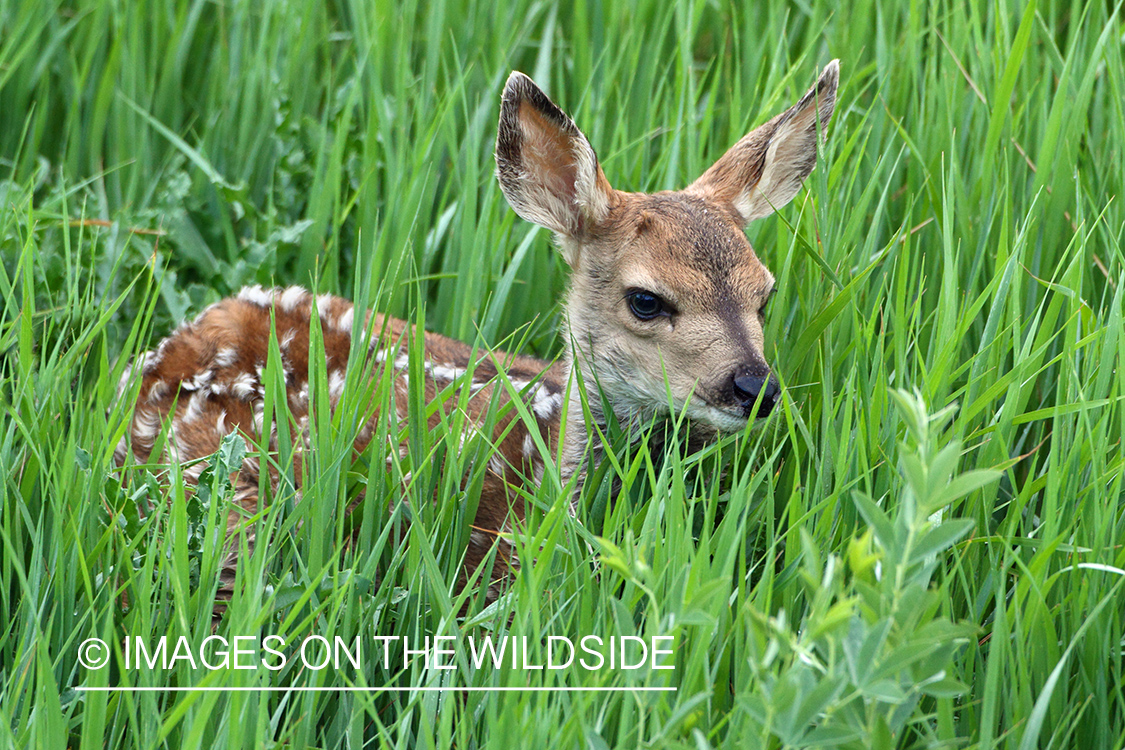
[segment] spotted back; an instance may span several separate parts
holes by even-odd
[[[362,369],[359,377],[370,380],[390,371],[396,434],[406,435],[409,380],[407,354],[409,323],[367,311],[358,325],[353,304],[332,294],[313,295],[301,287],[268,290],[256,285],[210,307],[162,341],[156,350],[142,354],[122,378],[119,394],[140,379],[131,428],[119,444],[114,458],[122,465],[130,453],[137,462],[183,463],[185,480],[194,484],[227,434],[237,431],[253,444],[261,443],[277,454],[279,423],[270,420],[270,434],[265,436],[265,374],[272,326],[276,333],[290,419],[282,424],[293,447],[293,475],[299,494],[304,479],[303,462],[310,443],[309,351],[311,317],[317,315],[324,347],[329,408],[335,410],[343,394],[350,361]],[[424,396],[428,403],[449,386],[470,389],[464,404],[467,429],[482,427],[494,396],[503,402],[511,390],[497,378],[499,370],[526,402],[544,444],[556,446],[566,378],[557,366],[529,357],[492,353],[473,363],[473,350],[464,343],[423,331]],[[499,447],[486,466],[484,487],[465,560],[470,572],[487,556],[499,536],[525,517],[521,494],[512,487],[541,480],[545,465],[528,425],[510,408],[495,424],[489,440]],[[228,514],[228,534],[233,540],[240,530],[253,541],[253,527],[244,520],[260,510],[259,486],[263,466],[256,453],[248,455],[234,480],[234,507]],[[374,396],[360,405],[364,418],[354,443],[357,454],[365,450],[378,431],[381,409]],[[510,545],[501,543],[494,580],[512,563]],[[236,561],[232,546],[224,566],[227,585],[232,584]],[[280,478],[272,461],[265,464],[269,486],[276,489]],[[447,410],[461,407],[461,398],[439,399]],[[443,416],[435,411],[428,419],[430,429],[438,429]],[[395,449],[405,456],[406,445],[388,446],[388,464]],[[361,356],[351,356],[357,346]]]

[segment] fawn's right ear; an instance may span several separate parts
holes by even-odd
[[[512,72],[503,93],[496,148],[497,176],[504,195],[517,214],[527,220],[550,229],[560,236],[568,264],[574,264],[566,238],[580,239],[608,217],[612,190],[599,165],[594,151],[585,137],[570,118],[527,76],[519,72]]]

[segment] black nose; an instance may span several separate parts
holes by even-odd
[[[765,417],[770,413],[778,398],[779,388],[774,379],[768,375],[764,376],[743,372],[735,375],[732,381],[734,397],[746,417]]]

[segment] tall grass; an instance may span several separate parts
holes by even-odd
[[[1123,365],[1125,71],[1119,6],[1097,2],[717,3],[247,2],[0,0],[0,744],[18,747],[1086,747],[1125,747],[1125,515],[1122,511]],[[545,233],[515,219],[494,183],[491,152],[500,87],[511,68],[527,71],[578,120],[615,187],[649,191],[685,186],[742,134],[795,100],[830,58],[842,59],[841,96],[819,167],[794,204],[748,231],[779,284],[768,318],[768,356],[787,386],[785,405],[769,424],[694,454],[619,447],[585,489],[579,524],[567,516],[554,469],[529,499],[531,522],[516,534],[525,568],[497,604],[454,586],[490,444],[460,442],[460,424],[430,433],[418,402],[405,459],[349,458],[365,384],[349,382],[343,409],[313,427],[316,450],[301,502],[284,486],[256,522],[262,543],[247,553],[220,635],[362,637],[366,656],[360,669],[125,669],[122,639],[211,635],[220,518],[229,495],[221,469],[241,448],[232,442],[193,499],[160,466],[115,469],[111,458],[130,411],[112,397],[125,362],[194,311],[248,283],[301,283],[336,292],[470,342],[553,357],[564,270]],[[547,636],[675,636],[671,670],[473,668],[462,651],[453,671],[403,663],[400,644],[386,670],[371,637],[527,635],[533,664],[544,662]],[[676,692],[172,692],[187,687],[674,687]],[[111,667],[83,670],[78,646],[93,636],[115,645]],[[344,507],[364,489],[355,542]],[[160,688],[150,692],[90,692],[105,685]]]

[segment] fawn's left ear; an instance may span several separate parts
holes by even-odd
[[[834,110],[839,77],[839,60],[833,60],[825,68],[817,83],[792,107],[743,137],[685,191],[732,206],[745,223],[768,215],[788,203],[796,194],[816,163],[817,127],[823,132]]]
[[[564,255],[567,248],[566,238],[580,239],[608,217],[612,190],[599,165],[594,151],[585,137],[570,118],[526,75],[514,71],[508,79],[503,93],[496,148],[497,175],[503,192],[512,208],[524,219],[552,230],[563,239]]]

